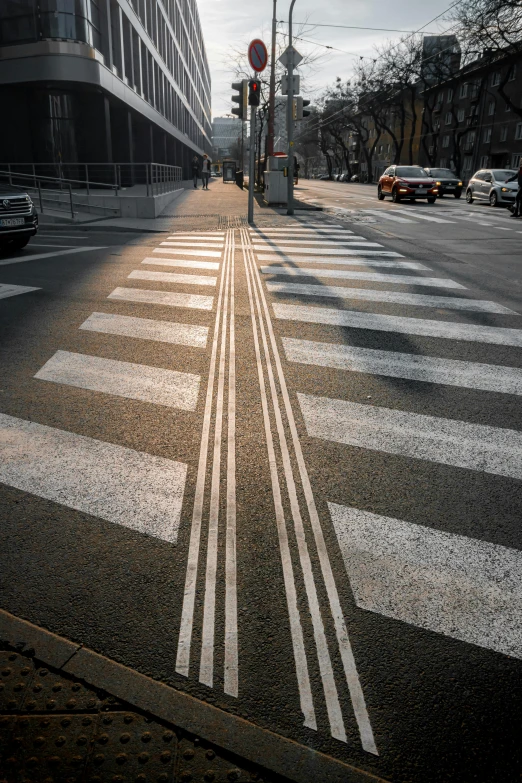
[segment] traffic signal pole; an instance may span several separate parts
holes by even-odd
[[[257,107],[251,104],[250,109],[250,137],[249,160],[249,179],[248,202],[248,223],[253,225],[254,217],[254,189],[255,167],[255,137],[256,117]]]
[[[289,39],[288,48],[289,52],[287,69],[288,75],[287,117],[288,158],[287,195],[287,215],[294,215],[294,184],[293,180],[294,166],[294,158],[293,149],[294,145],[293,136],[293,128],[294,124],[293,115],[293,97],[294,87],[293,83],[294,71],[294,62],[292,48],[292,20],[293,10],[296,0],[292,0],[289,12]]]
[[[277,0],[273,0],[272,38],[271,45],[270,79],[269,96],[269,109],[268,124],[267,147],[267,155],[272,156],[274,152],[275,107],[275,103],[276,81],[275,77],[276,59],[276,16]]]

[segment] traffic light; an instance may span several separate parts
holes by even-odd
[[[310,111],[306,110],[304,107],[310,105],[310,100],[305,100],[300,96],[296,96],[293,100],[293,118],[296,122],[302,120],[310,115]]]
[[[260,105],[260,87],[261,85],[259,80],[250,80],[248,84],[248,105],[256,107]]]
[[[236,115],[240,120],[247,120],[247,110],[248,88],[248,80],[244,79],[244,80],[232,84],[232,89],[238,91],[239,95],[232,95],[232,102],[240,105],[236,108],[232,108],[232,114]]]

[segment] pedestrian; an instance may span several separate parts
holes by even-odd
[[[207,154],[204,154],[202,165],[202,177],[203,189],[209,190],[208,186],[211,170],[211,162]]]
[[[194,156],[192,163],[192,171],[194,183],[194,188],[198,189],[198,178],[200,174],[200,164],[198,156]]]
[[[513,176],[507,180],[507,182],[516,181],[518,185],[518,190],[515,199],[514,210],[511,216],[516,218],[521,217],[522,207],[522,157],[519,163],[519,169],[517,173]]]

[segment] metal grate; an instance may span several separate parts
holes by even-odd
[[[246,216],[219,216],[219,223],[218,221],[219,228],[240,228],[247,225],[247,220]]]

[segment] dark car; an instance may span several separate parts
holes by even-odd
[[[438,194],[438,188],[434,179],[428,176],[423,168],[419,166],[408,166],[392,165],[386,169],[380,178],[378,185],[378,200],[384,200],[385,196],[390,196],[395,203],[403,199],[415,200],[421,198],[426,199],[430,203],[434,203]]]
[[[425,171],[429,176],[434,178],[439,191],[438,196],[443,197],[446,193],[453,194],[456,199],[460,198],[462,193],[463,183],[460,179],[451,169],[441,168],[433,168],[425,167]]]
[[[37,233],[38,225],[38,216],[31,198],[26,191],[0,182],[0,250],[20,249],[26,246],[30,238]]]

